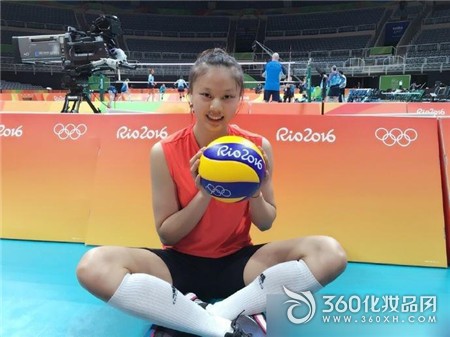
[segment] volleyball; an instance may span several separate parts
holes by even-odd
[[[213,141],[207,146],[200,159],[199,169],[200,181],[204,189],[214,198],[220,201],[228,203],[238,202],[250,198],[258,190],[265,175],[266,167],[263,155],[259,148],[251,141],[245,138],[238,136],[223,136]]]

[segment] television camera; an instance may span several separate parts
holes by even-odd
[[[89,96],[88,79],[94,73],[105,71],[115,71],[119,68],[135,69],[137,67],[128,63],[126,53],[118,47],[117,36],[122,34],[120,19],[113,15],[102,15],[93,21],[89,31],[85,32],[69,26],[64,34],[58,34],[27,36],[13,36],[12,40],[16,62],[27,64],[42,64],[46,65],[61,64],[63,71],[62,86],[70,90],[65,97],[62,113],[78,113],[81,102],[86,101],[95,114],[101,112],[94,106]],[[70,102],[74,103],[70,109]]]

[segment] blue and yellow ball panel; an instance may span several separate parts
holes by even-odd
[[[257,172],[250,166],[238,161],[231,160],[227,161],[218,159],[212,159],[207,156],[203,156],[201,162],[199,169],[199,173],[201,177],[209,180],[213,180],[223,182],[237,182],[241,181],[254,182],[259,182],[261,179]]]
[[[242,137],[236,136],[225,136],[217,139],[210,143],[205,150],[200,160],[199,171],[202,186],[216,199],[226,202],[235,202],[240,201],[252,196],[256,192],[265,176],[265,163],[261,152],[257,146],[252,142]]]
[[[218,200],[229,203],[234,202],[241,201],[251,196],[259,189],[260,183],[258,182],[242,182],[220,183],[201,178],[201,184],[209,194]]]

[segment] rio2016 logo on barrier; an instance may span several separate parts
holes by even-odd
[[[8,127],[3,124],[0,124],[0,137],[21,137],[23,134],[23,125],[13,128]]]
[[[389,130],[385,128],[378,128],[375,132],[375,137],[379,140],[385,145],[390,147],[396,145],[403,147],[407,147],[412,143],[418,138],[418,134],[415,129],[409,128],[402,130],[399,128],[393,128]]]
[[[431,108],[428,109],[418,108],[416,111],[417,114],[427,114],[434,115],[446,115],[446,111],[443,109],[438,110]]]
[[[117,130],[116,135],[117,139],[128,140],[132,139],[135,140],[142,140],[163,139],[168,136],[167,127],[166,126],[159,130],[153,130],[146,126],[143,126],[139,129],[132,129],[126,126],[122,126]]]
[[[67,124],[65,125],[61,123],[59,123],[54,126],[53,131],[58,138],[62,140],[76,140],[80,138],[86,133],[88,128],[86,124],[80,124],[76,125],[72,123]]]
[[[302,131],[297,131],[291,130],[287,127],[283,127],[278,129],[276,135],[276,140],[283,142],[297,142],[326,143],[326,142],[330,143],[334,143],[336,140],[336,136],[334,133],[334,128],[326,132],[315,132],[310,128],[306,128]]]

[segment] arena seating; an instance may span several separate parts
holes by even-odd
[[[43,90],[45,89],[41,86],[29,84],[26,84],[18,82],[13,82],[2,80],[0,80],[0,90]]]
[[[287,32],[292,31],[303,31],[302,35],[308,35],[308,29],[336,28],[348,26],[350,22],[353,27],[364,25],[377,24],[381,18],[385,10],[384,6],[377,8],[343,11],[332,13],[313,13],[303,14],[277,15],[269,16],[267,23],[267,35],[271,36],[273,31],[283,31]]]
[[[448,38],[450,35],[450,27],[445,27],[447,28],[442,28],[426,29],[422,30],[418,37],[416,38],[415,43],[418,44],[436,43],[445,42],[449,42]]]
[[[273,50],[284,51],[294,50],[295,51],[324,51],[366,48],[368,42],[372,35],[352,35],[351,38],[347,37],[338,37],[316,38],[305,38],[272,40],[266,39],[265,44]]]
[[[450,8],[437,8],[432,11],[432,13],[428,16],[430,17],[425,18],[423,22],[425,24],[435,24],[446,23],[450,22]]]
[[[43,5],[34,5],[27,2],[12,2],[2,1],[1,11],[2,9],[2,18],[6,18],[11,21],[10,23],[18,22],[27,23],[39,23],[46,24],[50,23],[54,24],[53,28],[59,27],[63,27],[68,25],[73,26],[77,26],[77,21],[73,10],[55,7],[47,7]],[[19,28],[20,24],[18,24]]]
[[[219,16],[211,17],[179,16],[164,15],[144,14],[130,14],[124,13],[120,15],[122,26],[126,35],[162,36],[165,32],[172,32],[175,37],[179,37],[179,33],[186,32],[191,32],[194,37],[200,33],[206,33],[206,37],[226,37],[229,29],[230,21],[228,17],[223,17]],[[98,16],[90,14],[85,16],[88,22],[91,22]]]
[[[231,52],[254,52],[253,61],[265,61],[268,57],[267,52],[251,50],[255,39],[271,50],[277,51],[284,60],[292,60],[296,62],[291,69],[297,74],[304,74],[308,59],[312,59],[316,67],[326,69],[335,64],[347,73],[358,74],[377,73],[450,71],[450,26],[450,7],[438,3],[417,28],[417,33],[408,40],[406,46],[393,46],[400,57],[371,57],[370,50],[377,42],[378,37],[383,34],[383,22],[399,20],[400,12],[396,4],[382,5],[375,2],[370,4],[366,3],[359,8],[342,5],[331,11],[330,6],[317,6],[317,11],[302,12],[299,7],[292,10],[270,9],[270,5],[257,6],[251,11],[234,11],[238,4],[231,5],[229,10],[206,10],[194,5],[192,13],[151,10],[148,14],[138,8],[138,4],[131,6],[119,6],[118,12],[124,33],[119,42],[130,60],[148,63],[193,62],[201,50],[213,47],[222,47]],[[2,69],[25,71],[42,71],[39,66],[34,67],[22,65],[13,67],[11,37],[15,35],[36,35],[62,32],[68,24],[84,30],[101,13],[109,14],[110,6],[89,4],[74,8],[63,1],[41,4],[10,1],[3,1],[1,26],[2,32]],[[408,20],[415,18],[425,4],[421,2],[410,2],[407,7]],[[131,76],[146,73],[145,69],[138,70]],[[252,74],[260,74],[260,69],[254,68]]]
[[[131,37],[127,37],[126,41],[129,51],[135,51],[142,52],[140,55],[141,60],[147,62],[156,61],[160,62],[167,61],[182,62],[183,59],[193,61],[199,53],[206,49],[216,47],[226,48],[226,41],[222,40],[209,40],[205,41],[193,40],[186,40],[182,41],[174,40],[159,40],[139,39]],[[135,52],[132,56],[136,56]],[[153,52],[146,52],[150,50]],[[184,51],[181,54],[180,51]]]
[[[411,19],[417,17],[423,9],[423,5],[420,3],[416,3],[411,1],[406,7],[403,11],[399,8],[396,9],[392,15],[392,18],[395,19],[399,20],[406,19]]]

